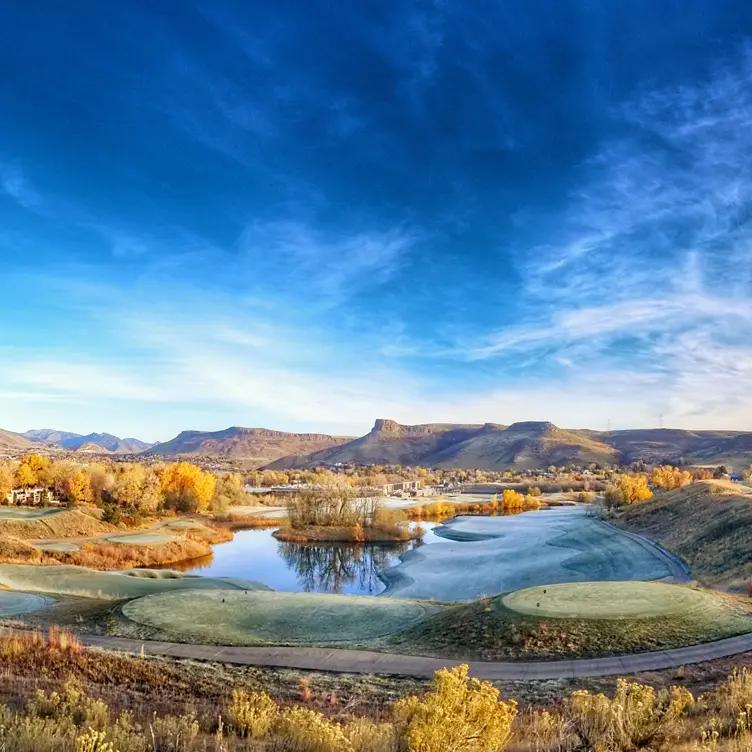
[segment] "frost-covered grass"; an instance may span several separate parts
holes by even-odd
[[[144,570],[139,570],[140,576],[130,576],[136,572],[99,571],[73,566],[0,565],[0,584],[13,590],[72,595],[101,599],[128,599],[172,590],[187,589],[244,589],[252,590],[266,587],[260,583],[226,578],[214,578],[184,575],[173,572],[164,576],[145,576]]]
[[[242,645],[263,644],[322,644],[360,642],[380,638],[416,624],[435,611],[437,607],[408,600],[327,594],[205,590],[164,593],[132,601],[123,607],[123,614],[135,622],[162,630],[164,637],[187,641]]]

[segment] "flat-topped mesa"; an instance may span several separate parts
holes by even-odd
[[[377,419],[369,435],[372,436],[391,437],[410,436],[427,436],[439,433],[443,433],[454,430],[475,429],[480,429],[481,425],[466,425],[443,423],[408,425],[403,425],[392,419]]]
[[[524,433],[542,435],[550,435],[560,430],[552,423],[547,421],[523,421],[511,424],[506,430],[515,433]]]

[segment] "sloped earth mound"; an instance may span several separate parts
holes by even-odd
[[[82,597],[107,600],[129,599],[172,590],[223,589],[239,589],[246,590],[267,589],[262,583],[231,578],[214,578],[186,575],[172,571],[145,570],[111,571],[105,572],[74,566],[0,565],[0,585],[14,590],[78,596]]]
[[[752,632],[752,603],[733,596],[661,583],[630,582],[584,583],[537,587],[469,604],[458,604],[394,636],[390,642],[393,648],[412,654],[437,655],[465,660],[543,660],[600,657],[678,648]]]
[[[676,554],[689,564],[694,575],[704,583],[742,591],[752,577],[752,498],[730,488],[708,481],[695,483],[684,488],[659,494],[651,501],[632,505],[622,511],[613,523],[630,531],[645,535]]]
[[[117,531],[115,527],[101,521],[92,515],[77,509],[43,509],[27,510],[11,508],[0,510],[0,535],[29,540],[34,539],[57,539],[95,536]]]
[[[324,594],[210,590],[166,593],[141,598],[123,605],[122,612],[127,618],[139,624],[158,629],[162,638],[179,641],[239,645],[274,644],[278,645],[356,643],[379,639],[419,623],[436,610],[432,605],[405,600]]]

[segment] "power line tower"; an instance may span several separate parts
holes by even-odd
[[[611,432],[611,420],[609,417],[607,420],[607,432]]]
[[[659,428],[662,429],[664,428],[663,414],[660,414],[659,417]]]

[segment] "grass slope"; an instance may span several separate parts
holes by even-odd
[[[0,565],[0,585],[13,590],[69,595],[101,599],[127,599],[174,590],[223,589],[254,590],[267,588],[261,583],[230,578],[216,578],[193,576],[166,570],[137,570],[125,572],[104,572],[73,566]]]
[[[94,516],[77,509],[54,509],[24,510],[11,507],[2,509],[0,513],[0,536],[8,536],[26,540],[37,539],[51,539],[95,536],[116,531],[115,527],[99,520]]]
[[[723,587],[739,588],[752,579],[752,498],[732,488],[723,487],[709,481],[696,483],[684,488],[657,495],[653,500],[626,508],[614,522],[617,526],[646,535],[685,560],[690,566],[694,575],[705,583]]]

